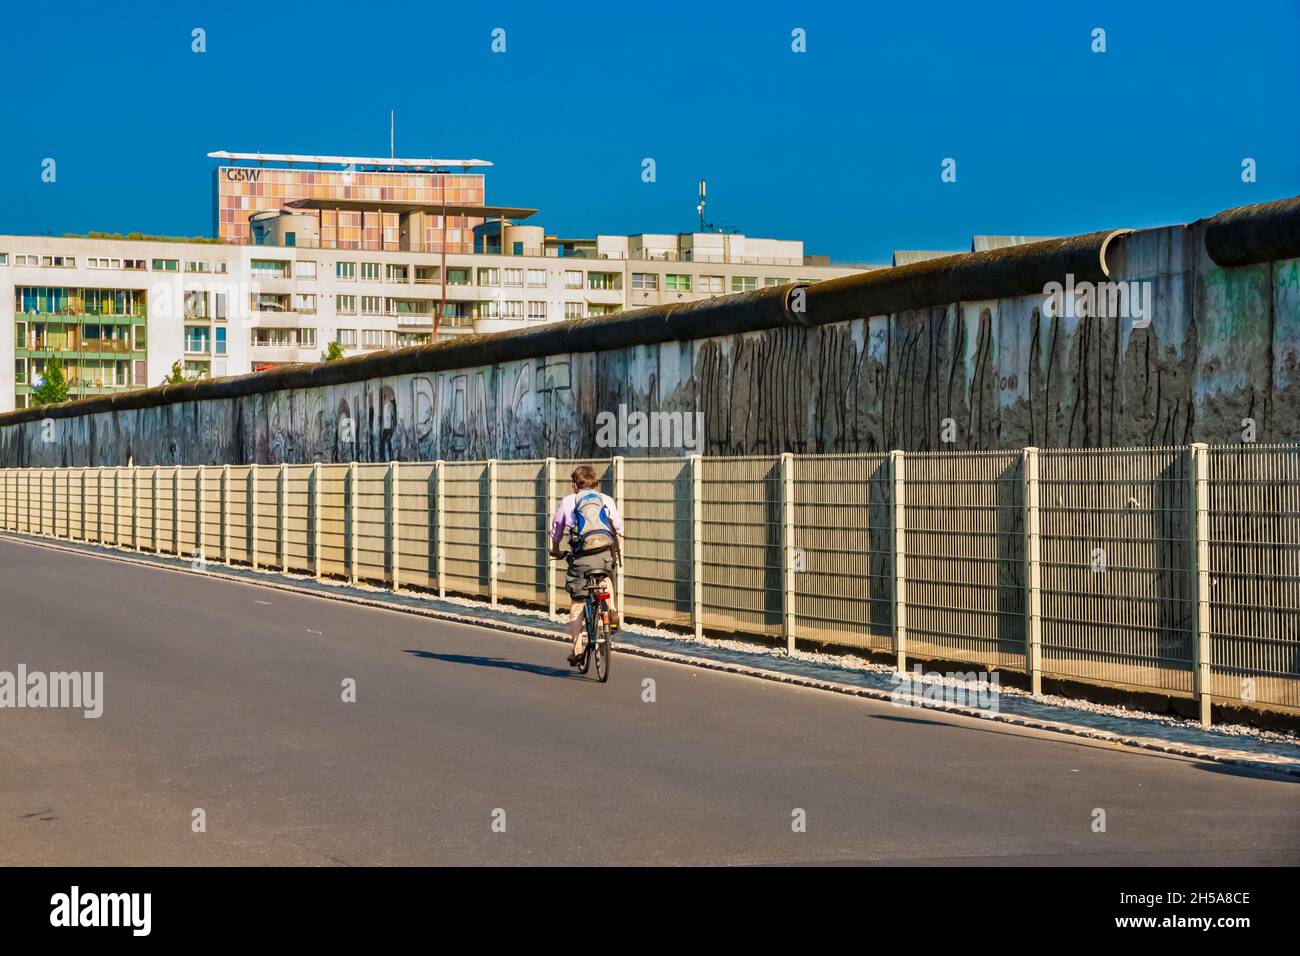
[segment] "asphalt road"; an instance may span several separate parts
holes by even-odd
[[[1294,865],[1300,861],[1300,781],[1085,741],[622,655],[607,686],[573,675],[558,643],[0,540],[0,671],[103,671],[105,712],[96,720],[70,710],[0,709],[0,864],[630,864],[913,863]],[[206,833],[191,830],[196,808],[206,815]],[[355,680],[356,702],[343,701],[344,680]],[[1095,809],[1105,810],[1105,832],[1094,832]],[[643,701],[645,679],[654,681],[654,702]],[[803,810],[807,830],[795,832],[795,810]]]

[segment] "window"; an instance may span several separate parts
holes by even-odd
[[[672,291],[691,291],[691,276],[684,274],[667,274],[665,277],[665,290]]]
[[[207,295],[203,292],[186,292],[184,298],[184,315],[186,319],[203,319],[208,317],[207,306]]]
[[[357,341],[356,329],[337,329],[336,341],[344,348],[355,348]]]
[[[356,263],[340,261],[336,263],[336,278],[343,281],[352,281],[356,279]]]
[[[418,284],[433,284],[439,281],[438,277],[439,273],[438,267],[434,266],[416,266],[414,281]]]
[[[146,271],[146,260],[140,259],[123,259],[123,269],[133,271]]]
[[[0,252],[0,265],[7,265],[8,261],[8,257],[7,253]]]
[[[579,289],[583,288],[582,272],[578,270],[566,270],[564,274],[564,287],[567,289]]]
[[[39,257],[35,255],[18,254],[15,258],[15,266],[39,266],[40,262]]]
[[[577,302],[565,302],[565,319],[581,318],[583,315],[583,303]]]
[[[480,286],[495,286],[500,285],[500,270],[496,268],[479,268],[477,283]]]
[[[97,257],[89,257],[86,264],[88,269],[122,269],[122,260],[109,258]]]
[[[343,314],[355,315],[357,310],[356,295],[338,295],[336,299],[336,313]]]
[[[317,304],[317,298],[315,294],[300,294],[293,295],[293,310],[297,312],[307,313],[311,314],[316,312]]]
[[[369,315],[378,315],[383,314],[383,297],[379,296],[361,296],[361,308],[362,314]]]
[[[801,284],[810,284],[814,283],[819,280],[809,278],[799,278],[794,281]]]
[[[531,287],[546,287],[546,271],[543,269],[528,269],[526,272],[527,285]]]
[[[226,273],[227,269],[226,263],[222,262],[196,261],[185,261],[185,271],[195,273],[215,273],[222,274]]]
[[[723,277],[712,275],[700,275],[697,280],[696,291],[704,293],[722,293],[724,290]]]
[[[654,273],[632,273],[631,278],[631,286],[633,290],[638,290],[653,291],[658,289],[658,274]]]
[[[501,314],[502,318],[521,319],[523,316],[523,301],[503,301]]]
[[[392,331],[376,330],[362,330],[362,347],[367,349],[382,348],[386,346],[391,347],[395,342],[396,333]]]
[[[213,320],[220,322],[224,322],[227,318],[227,293],[223,292],[213,292]]]
[[[138,324],[131,327],[134,334],[134,351],[146,351],[147,347],[147,328],[145,324]]]
[[[498,302],[489,300],[478,303],[478,318],[498,318]]]
[[[381,272],[379,263],[364,262],[360,264],[361,266],[361,279],[364,281],[379,281]]]
[[[731,288],[732,292],[741,292],[752,291],[757,288],[757,277],[749,276],[733,276],[731,282]]]
[[[544,320],[546,317],[546,305],[545,301],[531,300],[527,304],[527,318],[531,320]]]
[[[304,261],[300,260],[294,262],[293,273],[295,278],[309,279],[313,279],[317,278],[317,263],[313,261]]]
[[[594,290],[608,290],[616,288],[616,274],[607,272],[590,272],[588,275],[588,288]]]
[[[593,304],[588,306],[588,316],[600,316],[612,314],[617,311],[617,307],[610,305],[603,305]]]
[[[209,349],[209,326],[186,326],[185,331],[185,351],[191,353],[207,353]]]
[[[386,268],[387,281],[405,283],[409,281],[409,267],[402,264],[388,264]]]
[[[508,287],[520,287],[524,286],[523,269],[508,268],[503,270],[504,278],[504,285]]]
[[[789,284],[790,280],[788,277],[766,277],[764,280],[765,287],[772,287]]]
[[[447,273],[447,285],[471,285],[469,268],[448,268]]]
[[[42,266],[57,268],[74,268],[76,264],[75,257],[57,256],[43,256],[41,262]]]
[[[151,262],[153,271],[176,272],[179,270],[179,261],[174,259],[155,259]],[[256,261],[252,265],[257,266]]]
[[[227,333],[228,331],[226,327],[215,327],[215,354],[219,356],[223,356],[227,354]]]

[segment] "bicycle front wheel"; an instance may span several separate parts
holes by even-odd
[[[586,623],[587,639],[579,668],[581,674],[586,675],[590,669],[597,632],[595,615],[589,612]]]

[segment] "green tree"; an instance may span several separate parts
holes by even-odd
[[[57,358],[51,358],[46,362],[41,384],[33,391],[32,396],[35,405],[48,405],[68,401],[68,388],[61,361]]]
[[[170,373],[163,381],[162,385],[173,384],[183,384],[185,380],[181,361],[179,359],[173,363]]]
[[[344,352],[342,347],[338,341],[331,341],[328,345],[324,361],[329,362],[335,361],[344,357]]]

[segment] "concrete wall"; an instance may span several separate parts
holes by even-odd
[[[599,324],[577,323],[600,351],[572,351],[573,333],[553,338],[571,345],[554,353],[490,360],[541,338],[483,340],[475,353],[489,360],[467,367],[418,370],[326,385],[110,410],[53,419],[53,428],[19,414],[0,417],[0,465],[167,464],[571,457],[594,455],[752,455],[875,451],[1144,445],[1242,441],[1244,419],[1254,419],[1257,442],[1300,441],[1300,258],[1222,268],[1205,251],[1205,222],[1130,233],[1101,250],[1112,281],[1140,282],[1152,298],[1149,328],[1135,327],[1132,318],[1053,318],[1045,313],[1041,271],[1031,293],[826,320],[815,315],[818,289],[879,280],[916,299],[944,286],[953,268],[929,264],[808,286],[809,315],[775,328],[762,315],[769,298],[739,297],[718,329],[699,323],[674,339],[603,348]],[[597,415],[617,412],[622,404],[630,411],[703,412],[703,442],[692,447],[605,447],[598,444]],[[972,272],[1017,261],[1030,247],[960,257]],[[407,366],[428,360],[462,353],[421,351]],[[880,300],[836,298],[839,316],[850,302]]]

